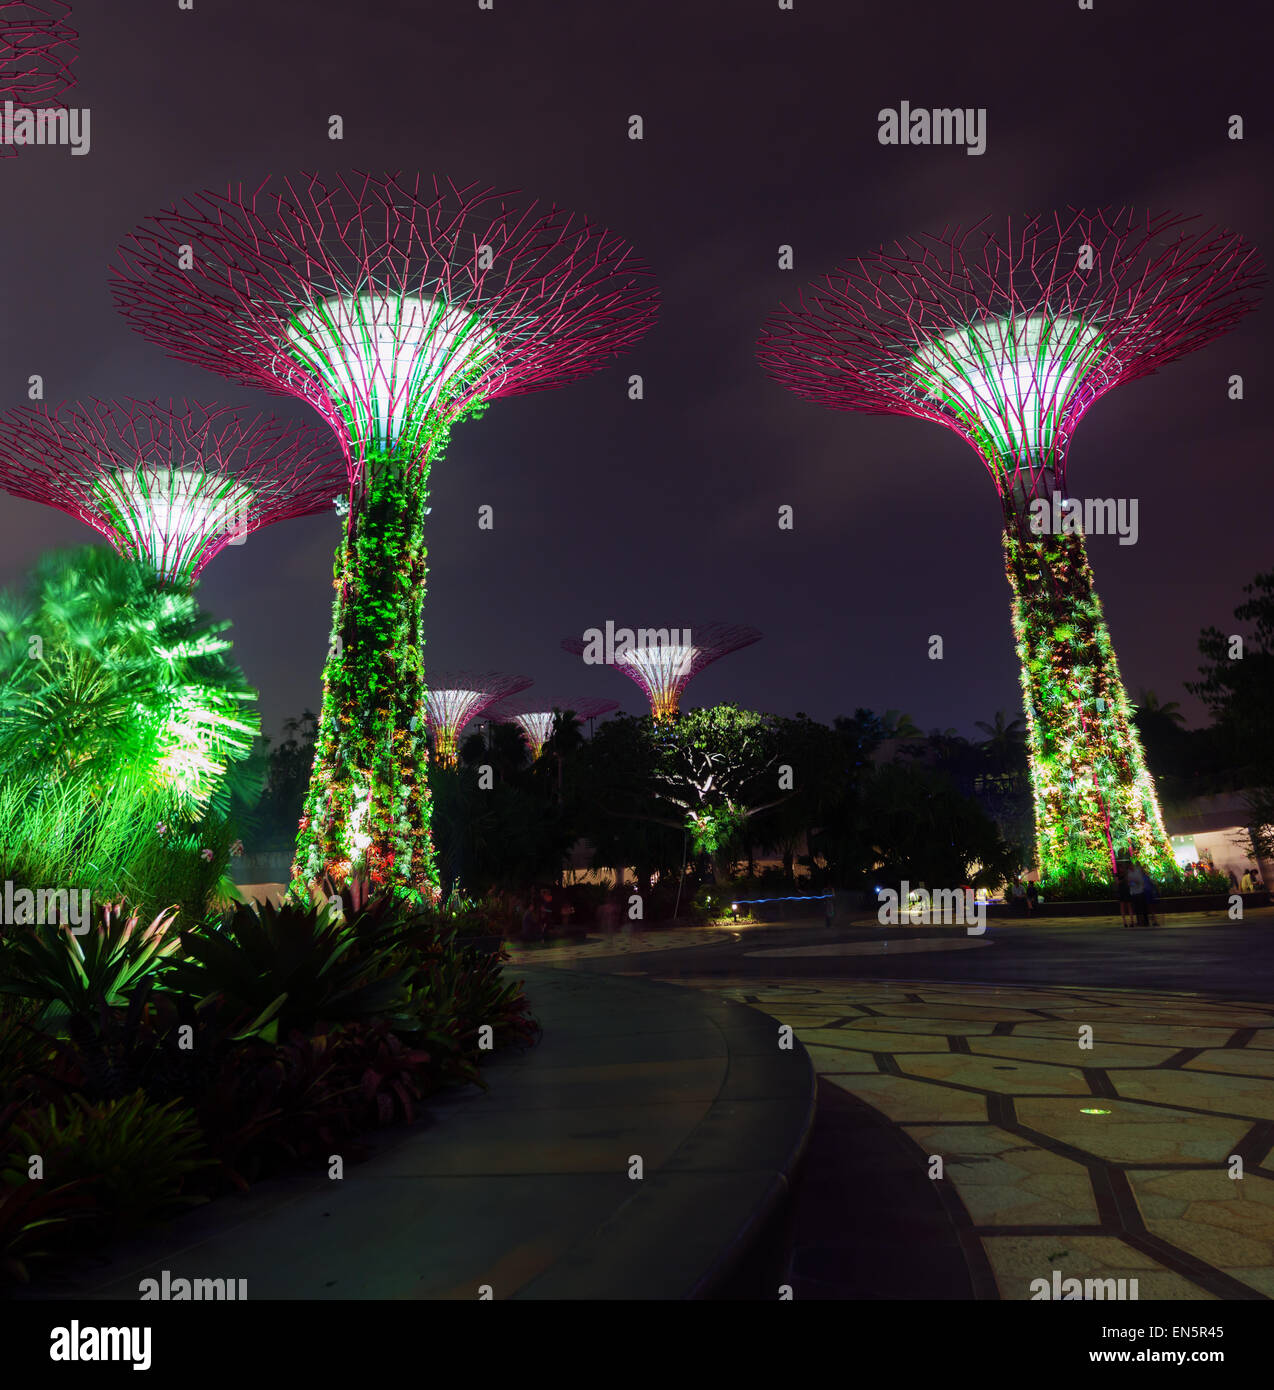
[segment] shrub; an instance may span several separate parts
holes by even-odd
[[[503,964],[509,958],[503,951],[485,952],[463,944],[454,933],[437,933],[430,938],[420,935],[410,948],[414,956],[410,1008],[418,1034],[436,1043],[447,1040],[470,1059],[478,1055],[478,1029],[491,1025],[493,1046],[528,1045],[539,1033],[520,982],[503,979]]]
[[[357,1085],[361,1119],[368,1125],[383,1126],[399,1122],[412,1123],[416,1117],[416,1107],[425,1094],[441,1085],[447,1078],[446,1070],[432,1052],[402,1041],[383,1021],[371,1024],[348,1024],[337,1030],[336,1051],[340,1070]]]
[[[200,920],[228,862],[233,833],[228,822],[211,813],[195,821],[183,816],[167,794],[125,784],[97,797],[75,781],[51,782],[41,776],[0,782],[0,874],[18,888],[87,890],[93,903],[127,902],[143,916],[152,917],[174,905],[183,922]]]
[[[694,893],[690,901],[689,914],[695,921],[704,924],[739,922],[752,922],[754,918],[749,907],[740,905],[736,910],[732,905],[741,897],[754,896],[745,882],[701,885]]]
[[[293,1163],[324,1154],[356,1129],[360,1115],[359,1084],[340,1068],[335,1035],[305,1037],[296,1033],[284,1044],[271,1044],[255,1038],[232,1049],[223,1057],[217,1073],[196,1104],[196,1113],[209,1153],[219,1162],[221,1178],[243,1190],[260,1177]],[[357,1156],[360,1148],[341,1142],[345,1155]]]
[[[171,931],[175,913],[166,912],[147,922],[123,908],[108,905],[98,908],[86,935],[76,935],[69,926],[53,925],[22,927],[8,939],[3,960],[4,978],[0,978],[0,991],[46,1004],[46,1017],[96,1018],[102,1006],[118,1007],[147,979],[159,973],[180,942]]]
[[[1086,879],[1075,875],[1045,880],[1040,887],[1042,901],[1091,901],[1114,900],[1117,894],[1114,882]],[[1220,872],[1190,877],[1180,876],[1155,880],[1155,888],[1159,897],[1168,897],[1225,894],[1230,892],[1228,877]]]
[[[79,1182],[55,1185],[28,1177],[25,1153],[20,1155],[11,1126],[23,1107],[19,1100],[0,1108],[0,1285],[29,1282],[28,1261],[49,1256],[51,1249],[40,1248],[47,1242],[58,1240],[77,1216],[91,1207],[92,1201]]]
[[[207,922],[182,934],[187,959],[175,966],[165,986],[201,1001],[220,997],[231,1009],[252,1017],[250,1029],[270,1041],[326,1024],[393,1016],[401,1011],[407,997],[404,971],[394,965],[393,951],[406,932],[392,905],[377,905],[348,920],[325,906],[301,906],[287,901],[283,905],[239,903],[222,923]]]
[[[158,1107],[140,1091],[122,1099],[97,1104],[76,1096],[64,1104],[29,1112],[11,1131],[21,1154],[41,1156],[44,1166],[44,1181],[51,1190],[79,1183],[95,1205],[85,1224],[93,1236],[110,1237],[124,1234],[203,1199],[183,1191],[190,1175],[209,1166],[193,1114],[172,1104]],[[9,1182],[15,1174],[12,1169],[4,1175]]]
[[[44,1094],[51,1082],[56,1086],[59,1071],[57,1043],[38,1026],[42,1008],[39,1002],[0,995],[0,1099],[25,1104]]]

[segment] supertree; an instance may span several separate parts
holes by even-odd
[[[719,658],[759,641],[762,635],[757,629],[713,622],[687,629],[619,629],[607,634],[607,640],[567,639],[561,645],[565,651],[583,657],[588,664],[611,664],[635,681],[646,695],[655,721],[665,722],[676,717],[684,689],[692,677]]]
[[[468,723],[478,718],[497,702],[528,688],[533,682],[530,677],[501,675],[492,673],[437,673],[431,678],[427,695],[427,721],[434,738],[434,754],[439,764],[449,767],[456,766],[459,734]]]
[[[90,401],[66,408],[19,407],[0,415],[0,490],[54,507],[95,528],[149,580],[117,595],[116,602],[133,610],[130,615],[101,615],[98,625],[132,621],[168,675],[146,698],[166,711],[157,738],[163,779],[193,801],[206,800],[229,765],[246,757],[260,728],[258,716],[246,709],[256,694],[228,659],[227,623],[212,624],[200,616],[191,593],[201,571],[222,548],[273,522],[330,509],[344,485],[344,459],[322,426],[290,424],[252,412],[180,402]],[[82,591],[59,602],[61,612],[92,611],[110,584],[110,571],[85,575]],[[79,697],[87,700],[97,687],[92,683]]]
[[[894,245],[842,267],[802,293],[798,309],[781,308],[769,318],[758,347],[763,367],[798,396],[833,409],[912,415],[947,426],[973,446],[997,487],[1003,511],[1003,547],[1028,731],[1039,865],[1045,876],[1107,879],[1124,855],[1170,877],[1176,867],[1097,595],[1076,510],[1066,497],[1066,456],[1083,413],[1106,392],[1208,343],[1250,311],[1263,269],[1258,253],[1239,236],[1172,214],[1071,210],[995,226],[991,220]]]
[[[529,697],[519,702],[503,702],[490,712],[493,719],[517,724],[525,739],[533,762],[539,758],[544,746],[553,733],[554,722],[558,713],[571,713],[581,720],[591,720],[618,709],[620,702],[596,697],[567,700],[537,700]]]
[[[336,560],[333,642],[327,665],[314,768],[293,873],[294,891],[327,875],[337,884],[361,877],[397,892],[437,899],[439,882],[430,832],[422,617],[426,574],[424,527],[430,466],[445,448],[451,427],[495,398],[560,387],[591,372],[641,337],[654,319],[658,298],[647,269],[616,236],[554,207],[514,207],[506,195],[434,179],[355,174],[325,184],[312,175],[261,189],[201,193],[147,221],[122,245],[112,282],[117,303],[136,329],[175,355],[247,384],[299,396],[326,417],[346,449],[351,510]]]
[[[150,566],[165,586],[188,590],[215,554],[267,524],[330,510],[345,490],[345,462],[325,430],[233,408],[179,402],[90,400],[72,407],[17,407],[0,416],[0,488],[12,495],[56,507],[97,530],[124,556]]]
[[[69,26],[70,6],[60,0],[0,0],[0,103],[11,100],[15,107],[28,108],[57,106],[74,84],[72,67],[76,59],[77,33]],[[1,157],[12,156],[17,150],[5,148]]]

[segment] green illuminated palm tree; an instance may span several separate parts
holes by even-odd
[[[228,770],[246,760],[259,733],[259,717],[251,708],[256,693],[226,656],[230,643],[221,635],[229,624],[214,622],[188,593],[165,588],[147,571],[102,546],[48,555],[36,568],[23,598],[0,598],[0,780],[17,781],[36,775],[49,784],[78,782],[88,797],[101,797],[125,786],[163,791],[188,813],[225,808]]]

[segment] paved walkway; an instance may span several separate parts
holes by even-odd
[[[793,1214],[789,1279],[798,1298],[1030,1298],[1030,1281],[1039,1277],[1138,1278],[1140,1299],[1248,1299],[1274,1296],[1274,1005],[1085,988],[1015,989],[894,981],[888,983],[709,977],[678,982],[754,1004],[796,1029],[820,1075],[819,1117]],[[935,1155],[943,1164],[941,1182],[929,1176]],[[1080,1046],[1084,1029],[1091,1029],[1091,1049]]]
[[[601,940],[562,949],[558,964],[594,975],[619,969],[750,1003],[793,1025],[819,1072],[818,1115],[793,1195],[784,1277],[801,1297],[840,1299],[1024,1299],[1035,1277],[1136,1277],[1140,1298],[1263,1299],[1274,1295],[1274,914],[1261,908],[1235,924],[1223,913],[1181,914],[1154,931],[1124,931],[1116,918],[992,920],[984,937],[969,938],[961,929],[881,928],[870,917],[828,929],[806,921],[710,941],[678,931],[679,950],[628,950],[618,959]],[[1081,1025],[1092,1026],[1092,1049],[1079,1047]],[[931,1156],[942,1159],[944,1179],[930,1178]]]
[[[538,1046],[522,1054],[498,1054],[484,1070],[491,1089],[430,1100],[430,1119],[407,1132],[387,1131],[375,1154],[334,1182],[321,1173],[275,1180],[191,1212],[160,1235],[114,1251],[112,1257],[30,1291],[30,1296],[136,1300],[143,1278],[246,1279],[249,1299],[477,1299],[484,1284],[499,1299],[681,1299],[701,1295],[725,1276],[784,1194],[813,1120],[814,1078],[804,1049],[779,1049],[776,1026],[764,1013],[704,992],[534,967],[519,971],[545,1032]]]

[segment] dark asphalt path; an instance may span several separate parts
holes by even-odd
[[[1239,923],[1223,922],[1132,931],[1100,920],[1094,924],[988,924],[986,936],[994,944],[984,949],[920,952],[890,956],[860,955],[752,958],[749,951],[827,943],[966,936],[963,928],[793,927],[748,930],[737,945],[714,945],[627,955],[622,962],[625,973],[644,971],[657,978],[727,975],[794,978],[896,978],[990,984],[1064,985],[1196,992],[1256,1000],[1274,999],[1274,915]],[[617,967],[616,959],[599,957],[571,962],[574,969],[609,973]]]

